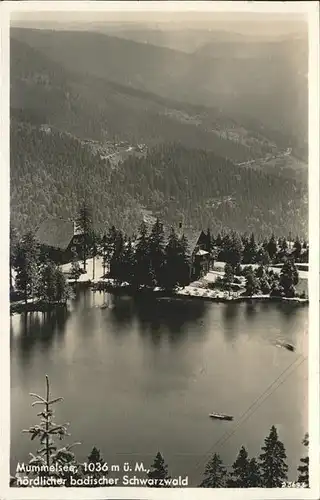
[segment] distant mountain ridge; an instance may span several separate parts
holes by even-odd
[[[303,40],[290,40],[263,44],[264,52],[255,49],[254,57],[244,59],[234,56],[236,49],[239,53],[239,44],[235,43],[230,57],[230,49],[224,50],[229,45],[218,42],[210,42],[213,47],[220,50],[219,57],[213,57],[214,51],[203,48],[192,54],[153,45],[123,39],[95,32],[33,30],[13,28],[12,36],[39,50],[70,71],[103,78],[121,84],[157,94],[165,98],[208,106],[218,107],[235,118],[239,117],[246,126],[245,119],[257,121],[260,125],[285,135],[295,148],[304,149],[307,138],[307,107],[308,89],[306,77],[307,71],[307,46]],[[278,50],[286,45],[287,50]]]
[[[208,226],[215,230],[226,228],[282,233],[289,232],[306,235],[307,205],[307,188],[287,165],[286,156],[274,165],[258,164],[258,159],[284,152],[290,142],[287,135],[264,129],[252,119],[250,129],[219,107],[207,107],[164,96],[102,75],[113,76],[108,68],[86,64],[91,52],[90,45],[86,46],[87,34],[81,41],[87,48],[82,63],[66,64],[72,54],[81,56],[81,45],[77,53],[74,40],[67,57],[58,53],[61,41],[71,41],[70,33],[43,33],[30,35],[29,30],[19,30],[17,39],[13,29],[11,43],[11,208],[12,221],[20,231],[33,227],[47,216],[73,217],[84,194],[92,204],[97,224],[113,223],[128,231],[136,228],[146,211],[159,216],[169,225],[184,217],[189,226],[197,229]],[[110,50],[119,46],[118,39],[112,39]],[[100,36],[100,50],[105,47],[105,35]],[[165,49],[162,53],[164,58],[176,52]],[[89,34],[93,47],[97,39],[95,34]],[[38,46],[44,35],[47,43]],[[147,62],[139,61],[142,69]],[[117,56],[128,57],[120,51]],[[122,62],[116,61],[115,68]]]

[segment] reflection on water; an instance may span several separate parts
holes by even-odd
[[[212,411],[220,411],[234,415],[237,426],[237,419],[298,356],[307,355],[307,309],[279,303],[212,303],[199,300],[170,300],[141,297],[137,299],[81,290],[70,304],[70,311],[58,309],[46,314],[15,315],[11,319],[11,463],[13,468],[18,460],[26,460],[29,452],[34,450],[26,437],[21,438],[21,429],[35,422],[35,413],[28,395],[31,391],[43,393],[44,375],[49,374],[54,396],[64,396],[64,402],[59,406],[57,420],[71,421],[72,438],[83,442],[78,452],[79,459],[84,460],[94,444],[99,447],[106,460],[116,462],[130,460],[134,456],[150,465],[157,451],[161,450],[169,464],[171,475],[189,474],[192,485],[198,484],[203,470],[196,467],[200,457],[205,457],[208,450],[225,432],[233,429],[233,424],[212,422],[207,415]],[[256,455],[272,424],[277,425],[287,450],[292,478],[302,450],[300,442],[306,430],[306,389],[307,363],[303,363],[253,414],[218,451],[226,464],[232,463],[241,445],[245,444],[252,456]],[[294,344],[297,352],[292,353],[274,346],[279,337]]]

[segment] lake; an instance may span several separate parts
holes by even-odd
[[[49,374],[52,396],[63,396],[64,401],[56,405],[56,423],[70,422],[71,435],[66,442],[80,441],[77,451],[78,460],[85,460],[94,445],[99,448],[108,464],[142,461],[149,467],[159,450],[168,464],[171,476],[189,476],[189,486],[197,486],[201,480],[205,465],[211,453],[219,453],[225,465],[231,466],[242,444],[246,447],[250,456],[257,456],[271,426],[275,424],[288,454],[289,478],[294,481],[299,458],[306,453],[301,443],[307,428],[307,360],[301,363],[308,353],[308,307],[281,303],[213,303],[197,300],[130,299],[86,290],[79,292],[67,311],[58,310],[46,315],[39,313],[11,317],[11,468],[14,473],[17,461],[25,461],[36,446],[22,430],[37,422],[38,406],[32,408],[29,392],[45,393],[45,374]],[[208,415],[213,411],[234,415],[234,422],[212,421]],[[275,346],[278,339],[296,345],[295,353]],[[109,308],[100,308],[106,302]]]

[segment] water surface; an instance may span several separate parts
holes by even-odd
[[[232,464],[241,445],[245,445],[251,456],[256,456],[271,426],[276,425],[287,452],[290,478],[295,479],[299,458],[304,452],[301,441],[307,429],[307,361],[300,363],[307,354],[307,330],[308,308],[277,303],[237,303],[221,304],[190,300],[157,300],[138,302],[131,299],[86,291],[80,292],[70,306],[70,312],[58,311],[46,315],[38,313],[12,316],[11,342],[11,469],[15,470],[16,462],[26,460],[35,447],[21,430],[36,422],[36,408],[31,407],[30,391],[44,395],[45,373],[49,375],[53,396],[63,396],[64,401],[56,406],[57,423],[70,422],[71,441],[82,441],[76,452],[79,460],[85,460],[93,446],[97,446],[108,464],[141,461],[149,465],[159,449],[164,456],[172,476],[189,475],[189,485],[196,486],[201,479],[206,461],[212,452],[219,452],[226,466]],[[208,415],[212,410],[234,415],[234,422],[211,421]],[[280,338],[297,346],[293,353],[275,345]],[[106,301],[108,309],[99,308]]]

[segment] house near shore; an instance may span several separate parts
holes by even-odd
[[[195,232],[190,231],[179,228],[181,236],[184,235],[187,239],[188,243],[188,247],[190,258],[190,275],[191,281],[197,280],[208,273],[212,264],[212,256],[210,252],[210,244],[206,235],[203,230]]]
[[[35,237],[40,246],[42,251],[46,252],[49,258],[58,264],[64,264],[70,262],[73,258],[74,254],[81,250],[81,233],[77,230],[75,222],[71,220],[64,220],[60,218],[56,218],[52,217],[45,220],[41,223],[36,233]]]
[[[183,236],[187,239],[190,271],[190,281],[195,281],[208,273],[213,264],[212,255],[210,251],[210,243],[207,234],[202,230],[194,230],[184,227],[180,222],[178,228],[174,228],[179,238]],[[165,240],[167,243],[171,230],[168,226],[164,226]],[[151,229],[152,225],[148,220],[147,226]]]

